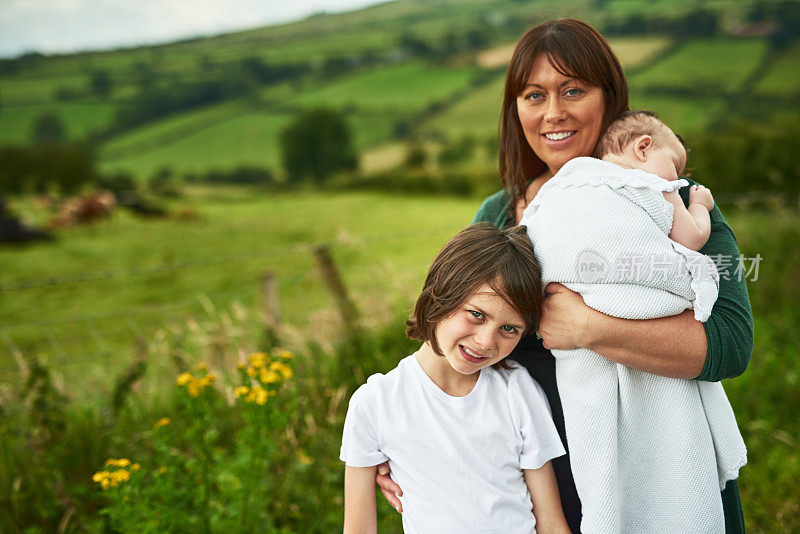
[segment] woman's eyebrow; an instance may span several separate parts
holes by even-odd
[[[564,87],[562,86],[568,85],[572,83],[579,83],[579,80],[575,78],[569,78],[559,84],[559,87]],[[536,83],[527,83],[524,87],[524,88],[533,87],[544,88],[544,86],[540,84]]]

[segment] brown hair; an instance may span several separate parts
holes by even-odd
[[[609,154],[622,154],[625,148],[637,138],[643,135],[651,136],[654,146],[663,146],[673,135],[683,144],[683,140],[677,135],[651,111],[643,110],[634,110],[623,113],[621,117],[610,125],[598,143],[594,155],[599,158]]]
[[[527,333],[537,327],[542,304],[541,273],[524,226],[499,229],[487,223],[478,223],[464,229],[446,243],[432,263],[422,290],[407,325],[407,336],[421,341],[428,341],[436,354],[443,355],[436,339],[435,330],[438,323],[452,314],[476,291],[486,283],[525,320]]]
[[[535,153],[527,142],[518,116],[517,99],[523,90],[531,73],[533,63],[540,54],[545,54],[551,65],[561,74],[601,88],[604,96],[605,108],[601,133],[628,108],[628,87],[621,65],[605,39],[590,25],[576,19],[556,19],[541,23],[524,34],[516,46],[508,68],[500,122],[499,171],[507,194],[514,199],[522,197],[527,181],[541,174],[545,169],[545,164]]]

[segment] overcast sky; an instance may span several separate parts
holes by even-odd
[[[0,0],[0,57],[12,57],[25,52],[38,51],[46,53],[101,49],[167,41],[296,20],[320,11],[333,12],[350,10],[387,0]]]

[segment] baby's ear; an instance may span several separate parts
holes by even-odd
[[[653,145],[653,141],[651,136],[645,134],[640,136],[635,139],[633,144],[635,156],[641,161],[646,161],[647,156],[650,149]]]

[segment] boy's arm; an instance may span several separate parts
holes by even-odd
[[[677,191],[665,192],[664,196],[673,205],[673,224],[669,236],[673,240],[690,249],[696,251],[700,250],[709,238],[711,229],[709,212],[714,206],[713,197],[708,189],[702,186],[694,185],[691,190],[689,207],[685,207]]]
[[[377,532],[376,502],[375,489],[375,478],[377,466],[365,467],[354,467],[347,465],[345,469],[344,496],[344,526],[343,533],[348,534],[373,534]]]
[[[560,534],[570,534],[570,530],[564,516],[557,485],[551,462],[549,461],[537,469],[523,469],[523,474],[533,505],[533,511],[536,521],[536,532],[543,534],[555,533]]]

